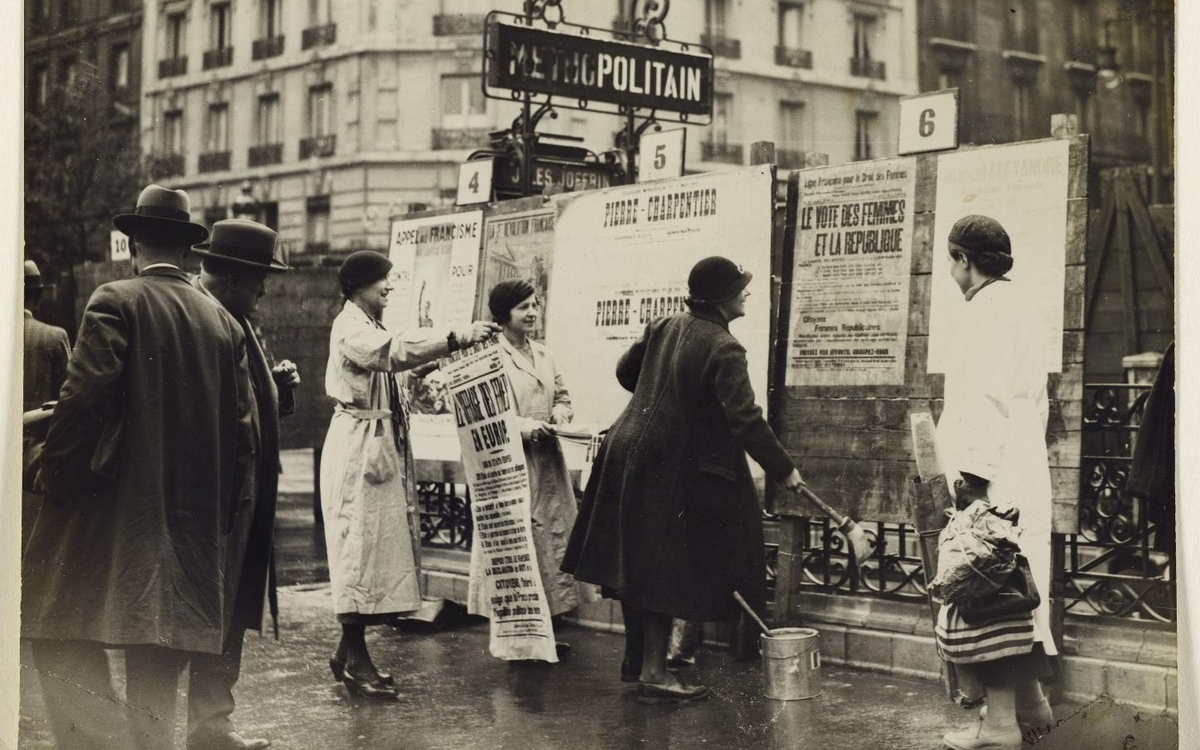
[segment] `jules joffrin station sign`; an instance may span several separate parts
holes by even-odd
[[[559,23],[555,30],[535,28],[519,23],[504,22],[507,14],[491,13],[487,19],[485,59],[485,81],[487,89],[498,89],[553,97],[554,106],[604,111],[597,103],[653,110],[660,114],[674,113],[684,120],[712,115],[713,59],[698,46],[668,42],[655,46],[598,38],[604,30]]]

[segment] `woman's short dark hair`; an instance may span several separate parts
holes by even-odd
[[[488,301],[488,307],[494,321],[502,326],[510,322],[512,309],[528,298],[536,293],[535,287],[527,281],[519,279],[512,279],[501,282],[492,288]]]

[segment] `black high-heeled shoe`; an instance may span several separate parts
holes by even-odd
[[[343,682],[350,694],[356,697],[383,700],[398,700],[398,694],[395,688],[384,684],[378,680],[374,681],[359,677],[347,671],[344,675]]]
[[[335,655],[329,659],[329,666],[334,678],[338,682],[343,682],[345,678],[345,669],[346,665],[345,660],[339,660]],[[394,686],[394,678],[392,674],[382,672],[378,672],[379,678],[379,682],[388,686]]]

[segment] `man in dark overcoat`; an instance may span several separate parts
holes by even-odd
[[[244,331],[219,305],[191,285],[180,265],[190,247],[206,238],[207,229],[191,222],[187,194],[151,185],[143,191],[133,212],[114,217],[114,227],[130,236],[135,278],[100,285],[87,304],[64,386],[49,427],[38,482],[47,494],[24,557],[22,636],[28,638],[59,748],[169,748],[174,728],[176,683],[193,651],[220,654],[230,628],[232,606],[222,580],[241,482],[250,458],[250,390]],[[124,648],[127,692],[125,724],[112,724],[110,680],[104,646]]]
[[[230,628],[222,654],[194,654],[190,666],[188,717],[188,750],[242,750],[266,748],[271,743],[264,739],[245,739],[235,730],[231,717],[235,707],[232,690],[239,676],[244,634],[247,629],[260,630],[271,562],[280,462],[279,415],[294,412],[294,389],[300,380],[294,366],[286,360],[274,369],[249,319],[265,292],[267,275],[289,270],[288,266],[275,258],[276,233],[264,225],[250,221],[234,219],[215,222],[210,240],[193,251],[203,257],[202,271],[193,284],[229,312],[245,335],[251,380],[252,447],[255,458],[249,466],[238,501],[239,512],[230,543],[225,570],[226,596],[235,602]]]
[[[751,274],[727,259],[713,256],[699,262],[689,275],[689,311],[650,322],[642,338],[623,355],[617,367],[617,379],[634,396],[611,428],[597,455],[561,569],[584,581],[600,585],[621,602],[626,619],[627,649],[621,677],[639,680],[638,697],[646,701],[704,698],[707,688],[683,685],[665,671],[671,617],[695,621],[725,620],[735,612],[734,589],[761,612],[765,605],[765,569],[761,513],[745,453],[762,465],[769,477],[794,490],[804,484],[790,457],[765,420],[750,385],[745,349],[729,331],[728,322],[743,315]]]

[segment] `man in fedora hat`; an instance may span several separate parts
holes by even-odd
[[[191,246],[207,238],[207,229],[191,221],[187,193],[150,185],[140,194],[135,211],[114,217],[113,226],[129,235],[135,277],[98,286],[86,306],[76,346],[46,440],[38,482],[47,494],[24,556],[22,635],[28,638],[59,748],[171,748],[177,680],[194,652],[221,654],[231,627],[231,605],[222,580],[243,477],[251,457],[250,387],[244,331],[213,300],[192,286],[179,266]],[[115,717],[104,647],[124,648],[127,687],[125,720]]]
[[[40,506],[40,494],[31,491],[31,480],[38,464],[50,412],[40,410],[41,405],[56,399],[65,380],[70,351],[69,337],[64,329],[37,320],[34,314],[44,288],[39,267],[33,260],[25,260],[24,265],[23,407],[23,411],[30,412],[24,419],[23,437],[22,550],[28,541],[30,531]]]
[[[288,360],[273,368],[248,318],[256,310],[259,299],[265,294],[267,276],[291,269],[275,258],[276,233],[260,223],[233,218],[214,223],[210,241],[197,247],[194,252],[203,257],[201,274],[193,283],[206,294],[211,296],[232,315],[245,335],[252,390],[252,448],[256,459],[250,463],[238,502],[238,511],[225,568],[226,597],[234,602],[232,623],[222,654],[193,654],[190,669],[188,716],[188,750],[226,750],[269,747],[270,741],[244,739],[236,732],[230,718],[235,706],[232,691],[240,672],[243,638],[246,629],[260,630],[271,562],[279,470],[279,418],[294,411],[293,390],[300,380],[295,368]]]

